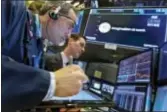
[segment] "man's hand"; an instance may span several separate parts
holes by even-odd
[[[62,97],[71,96],[77,94],[80,90],[82,86],[83,82],[89,81],[88,80],[88,78],[80,67],[76,65],[71,65],[66,67],[65,67],[55,72],[56,83],[56,87],[55,96]]]

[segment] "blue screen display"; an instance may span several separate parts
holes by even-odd
[[[163,44],[166,40],[166,36],[167,16],[167,8],[162,9],[158,8],[151,9],[151,8],[137,8],[133,9],[93,9],[91,10],[85,30],[84,35],[87,39],[87,41],[105,43],[105,42],[109,43],[113,43],[123,45],[133,46],[140,47],[146,47],[150,46],[157,47]]]
[[[158,80],[163,80],[167,79],[167,68],[166,70],[167,64],[167,42],[161,49],[160,54],[159,67],[159,75]]]
[[[72,31],[72,33],[76,33],[76,34],[80,33],[80,30],[83,16],[84,12],[85,11],[80,11],[77,16],[77,20],[75,25]]]
[[[146,51],[148,52],[141,53],[135,56],[130,57],[126,59],[120,61],[119,66],[118,76],[117,81],[119,83],[129,83],[148,82],[150,81],[151,67],[152,51]]]
[[[113,101],[115,102],[116,106],[125,110],[131,111],[132,112],[139,111],[141,112],[145,110],[149,111],[150,110],[148,105],[149,105],[148,100],[150,103],[150,99],[146,100],[146,98],[150,97],[150,92],[149,92],[147,87],[143,86],[129,86],[123,85],[125,86],[117,86],[114,93]]]
[[[157,92],[154,106],[153,111],[167,111],[167,86],[163,86],[165,87],[159,87]]]

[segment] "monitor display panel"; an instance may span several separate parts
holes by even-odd
[[[146,86],[128,86],[124,85],[122,86],[116,86],[114,93],[114,95],[113,100],[116,106],[121,109],[132,112],[138,111],[142,112],[143,111],[147,111],[145,110],[149,111],[151,109],[146,108],[146,101],[147,101],[146,99],[147,95],[151,95],[146,93],[151,91],[148,91],[148,87]],[[150,101],[149,99],[148,101]]]
[[[100,90],[101,87],[101,83],[95,80],[92,80],[92,88]]]
[[[166,70],[167,64],[167,42],[165,45],[164,43],[164,47],[163,45],[161,49],[160,50],[159,66],[159,71],[158,80],[160,81],[164,81],[165,83],[165,79],[167,82],[167,68]]]
[[[147,50],[147,51],[140,53],[134,56],[132,56],[128,58],[121,60],[119,64],[119,67],[117,79],[117,83],[146,83],[150,82],[150,78],[152,67],[152,59],[153,51],[151,50]]]
[[[111,95],[113,94],[114,90],[114,86],[110,84],[103,83],[102,86],[102,90],[101,88],[102,91],[107,93]]]
[[[156,112],[161,111],[167,111],[167,86],[161,86],[163,87],[159,87],[156,94],[156,97],[153,109],[153,111],[158,111]]]
[[[84,13],[84,11],[79,11],[79,13],[78,13],[76,22],[72,31],[72,33],[79,34],[80,32],[82,21]]]
[[[92,9],[91,8],[90,13],[85,30],[84,35],[89,42],[102,43],[112,43],[124,46],[133,47],[138,47],[142,48],[147,47],[157,47],[163,44],[166,40],[166,36],[167,16],[167,8],[115,8],[111,8],[109,9]]]

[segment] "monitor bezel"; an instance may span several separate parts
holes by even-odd
[[[158,7],[156,6],[149,6],[137,7],[133,6],[129,6],[127,7],[108,7],[94,8],[89,8],[89,14],[87,18],[86,25],[85,25],[83,30],[84,30],[82,35],[86,37],[85,34],[89,19],[90,19],[90,13],[92,9],[126,9],[124,10],[129,9],[135,9],[133,8],[143,9],[143,8],[147,9],[162,8],[166,8],[167,10],[167,7],[163,6]],[[111,42],[108,43],[113,44],[115,44],[119,47],[123,47],[135,49],[140,49],[144,50],[145,49],[152,48],[152,47],[138,46],[130,45],[122,44]],[[87,42],[90,43],[95,44],[106,45],[104,44],[108,42],[106,42],[94,41],[90,41],[86,39]],[[164,39],[164,42],[167,42],[167,28],[166,26],[166,31]],[[159,48],[159,46],[155,45],[156,46],[158,47],[153,47],[154,48]],[[166,25],[167,27],[167,24]]]
[[[149,48],[151,49],[148,49],[144,51],[142,51],[138,53],[124,58],[119,61],[118,66],[117,74],[116,81],[117,85],[123,85],[121,84],[132,85],[133,84],[138,85],[142,85],[151,84],[152,87],[153,83],[154,71],[154,63],[155,49]],[[151,58],[150,62],[151,60],[150,67],[150,75],[149,82],[117,82],[119,74],[118,76],[119,73],[120,67],[120,65],[121,61],[134,57],[144,53],[146,53],[147,52],[151,52]]]
[[[165,79],[161,79],[159,80],[160,73],[160,69],[161,65],[160,67],[161,63],[160,61],[161,59],[160,60],[162,53],[161,51],[166,44],[167,46],[167,42],[165,42],[159,49],[159,54],[158,58],[159,56],[158,61],[158,74],[156,82],[158,85],[158,86],[167,85],[167,78]]]
[[[82,19],[81,26],[79,34],[82,35],[84,35],[84,33],[86,26],[89,16],[90,12],[91,9],[89,8],[85,8],[81,10],[84,11],[83,18]]]
[[[142,85],[144,84],[139,85],[133,84],[129,85],[123,84],[118,84],[120,85],[116,85],[114,89],[113,97],[114,97],[116,89],[116,87],[121,86],[145,86],[145,90],[144,93],[145,91],[144,102],[144,106],[143,109],[145,109],[141,111],[145,111],[146,105],[147,96],[148,92],[147,89],[148,91],[149,84]],[[119,107],[115,104],[115,109],[119,110],[117,111],[129,112],[129,111]],[[151,86],[151,85],[150,84],[150,86]],[[113,100],[113,102],[114,102],[114,101]],[[151,109],[151,108],[150,107],[150,109]]]
[[[79,16],[77,18],[79,17],[81,12],[82,12],[82,18],[80,23],[78,32],[72,32],[72,34],[78,34],[82,31],[81,30],[82,25],[81,27],[83,20],[85,11],[83,10],[81,10],[78,12]]]

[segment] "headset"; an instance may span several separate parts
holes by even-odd
[[[49,13],[49,17],[54,20],[57,20],[59,17],[59,11],[61,10],[61,6],[58,6],[54,11],[50,11]]]

